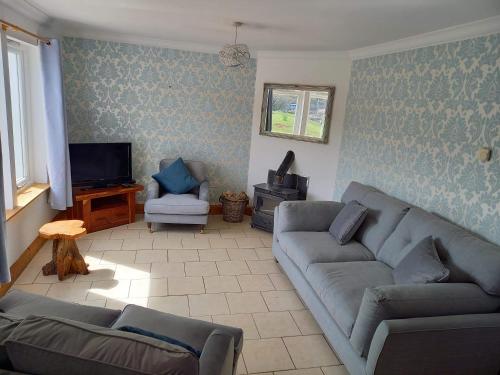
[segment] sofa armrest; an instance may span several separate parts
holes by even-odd
[[[488,295],[476,284],[468,283],[434,283],[426,284],[389,285],[366,289],[357,316],[350,339],[351,343],[358,354],[366,357],[375,331],[381,322],[386,320],[451,315],[493,313],[500,307],[500,298]]]
[[[233,372],[233,368],[236,369],[236,363],[234,363],[234,340],[233,336],[222,331],[216,329],[209,336],[203,348],[199,363],[199,375],[231,375]]]
[[[199,199],[205,201],[209,202],[209,184],[207,180],[206,180],[202,182],[199,187]]]
[[[345,205],[343,203],[331,201],[285,201],[280,203],[278,212],[279,216],[277,220],[277,232],[302,231],[327,231],[335,217]]]
[[[155,180],[153,180],[149,182],[147,186],[147,190],[146,195],[147,193],[146,200],[159,198],[160,196],[160,188],[159,183]]]
[[[367,360],[366,373],[370,375],[388,375],[453,374],[497,374],[500,368],[500,313],[494,314],[477,314],[405,319],[383,321],[378,327],[373,338]]]

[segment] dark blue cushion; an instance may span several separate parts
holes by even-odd
[[[187,344],[173,338],[166,336],[154,333],[149,331],[134,327],[128,326],[123,326],[118,328],[118,330],[137,334],[153,338],[175,345],[183,348],[191,352],[199,358],[201,355],[201,351],[198,350]]]
[[[201,184],[191,174],[181,158],[179,158],[169,166],[158,173],[152,176],[166,192],[177,194],[185,194]]]

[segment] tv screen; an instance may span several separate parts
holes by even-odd
[[[89,186],[93,187],[124,183],[133,183],[132,176],[131,143],[73,143],[69,145],[72,182],[74,186]]]

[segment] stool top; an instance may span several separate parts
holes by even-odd
[[[86,234],[86,228],[83,228],[84,222],[80,220],[62,220],[48,223],[44,225],[39,229],[39,233],[41,237],[48,239],[76,239],[81,237]]]

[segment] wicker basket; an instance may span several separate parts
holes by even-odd
[[[221,194],[219,201],[222,205],[223,220],[227,222],[238,223],[243,221],[246,206],[247,206],[249,201],[248,199],[235,201],[226,199]]]

